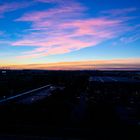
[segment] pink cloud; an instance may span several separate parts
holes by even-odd
[[[60,3],[65,1],[63,0],[37,0],[35,1],[46,3]]]
[[[59,7],[66,6],[73,7],[75,5],[80,5],[82,4],[77,1],[79,0],[36,0],[34,1],[42,3],[53,4],[61,6]]]
[[[43,22],[49,19],[49,20],[52,19],[50,20],[55,20],[56,18],[58,19],[62,18],[61,19],[65,17],[65,18],[74,17],[75,15],[75,18],[78,14],[79,16],[83,13],[81,12],[84,12],[86,8],[80,5],[74,4],[70,5],[72,6],[68,5],[67,5],[63,7],[58,7],[42,11],[33,12],[24,14],[23,16],[18,19],[15,20],[18,21],[25,21],[38,22],[40,22],[38,21]]]
[[[0,5],[0,17],[3,17],[4,14],[10,12],[17,10],[21,8],[24,8],[29,6],[33,3],[29,2],[28,3],[24,2],[12,2],[10,3],[4,3]]]
[[[61,22],[57,24],[56,25],[55,21],[51,21],[53,23],[46,25],[46,19],[45,21],[44,19],[41,26],[40,26],[40,22],[37,21],[33,26],[40,27],[44,27],[47,26],[46,29],[40,28],[40,30],[25,36],[23,39],[12,43],[13,46],[32,46],[37,47],[32,51],[24,52],[22,58],[30,58],[45,56],[50,55],[61,54],[70,52],[82,49],[83,48],[94,46],[106,40],[117,36],[119,34],[116,32],[116,28],[117,28],[121,25],[121,21],[117,20],[113,20],[101,18],[96,18],[98,19],[75,20],[74,20],[70,22]],[[47,21],[47,22],[51,22],[49,21]],[[107,27],[109,26],[110,28]]]
[[[69,52],[78,50],[82,48],[89,47],[92,45],[94,45],[98,44],[98,41],[93,40],[92,42],[86,42],[72,39],[66,38],[57,38],[54,40],[50,40],[50,42],[38,42],[37,46],[41,46],[39,47],[38,47],[32,51],[28,51],[23,53],[23,55],[18,57],[23,58],[32,58],[45,56],[49,55],[62,54],[67,53]],[[12,44],[15,45],[25,45],[24,42],[17,42],[20,44]],[[35,46],[35,42],[31,42],[33,43],[32,45],[34,44]]]
[[[138,9],[133,7],[131,8],[118,9],[114,9],[100,12],[103,14],[116,16],[120,15],[120,16],[133,12],[137,10]]]
[[[126,43],[130,43],[135,41],[140,40],[140,32],[138,33],[137,33],[134,35],[121,37],[120,40],[121,42]]]
[[[129,30],[131,30],[129,26],[125,22],[130,19],[128,18],[108,18],[104,16],[103,16],[96,18],[87,18],[86,15],[86,10],[87,8],[76,2],[72,1],[69,5],[58,4],[60,5],[44,11],[38,11],[29,13],[25,13],[22,17],[19,18],[15,21],[26,22],[31,22],[32,24],[31,28],[27,31],[30,33],[23,35],[23,37],[22,38],[12,43],[13,46],[31,46],[36,47],[32,50],[28,51],[22,53],[22,56],[18,56],[21,58],[33,58],[42,57],[50,55],[62,54],[67,53],[74,51],[76,51],[84,48],[96,46],[104,41],[118,37],[123,34],[124,34]],[[40,0],[38,1],[47,2],[55,2],[58,0]],[[133,11],[135,9],[125,9],[123,10],[127,12],[129,11]],[[119,9],[118,12],[115,13],[119,13]]]

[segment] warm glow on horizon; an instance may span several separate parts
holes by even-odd
[[[119,59],[115,60],[101,60],[89,61],[85,61],[69,62],[62,62],[52,63],[36,64],[30,64],[14,65],[5,65],[6,68],[6,66],[10,69],[34,69],[51,70],[96,70],[94,69],[99,70],[105,69],[107,70],[112,69],[116,69],[120,70],[124,69],[131,70],[140,70],[140,59]]]

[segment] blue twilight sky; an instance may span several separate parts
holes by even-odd
[[[107,60],[127,60],[133,59],[133,62],[140,64],[140,7],[140,0],[0,0],[0,64],[3,65],[31,64],[36,64],[64,62],[90,61]]]

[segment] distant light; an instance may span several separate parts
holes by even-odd
[[[2,74],[6,74],[6,71],[2,71]]]

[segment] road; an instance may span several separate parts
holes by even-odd
[[[53,86],[54,87],[51,86],[46,89],[41,90],[39,91],[35,94],[30,95],[24,98],[17,101],[18,104],[31,104],[36,102],[40,100],[42,100],[51,95],[51,92],[57,88]]]
[[[44,86],[43,86],[39,88],[34,89],[20,94],[15,95],[5,99],[0,100],[0,104],[5,104],[3,103],[9,102],[14,100],[15,102],[15,100],[20,103],[24,103],[27,104],[27,103],[29,104],[39,100],[43,99],[47,96],[49,96],[51,91],[56,89],[57,88],[51,85],[46,85]]]
[[[87,96],[85,92],[84,92],[80,94],[79,104],[77,104],[72,112],[72,116],[75,118],[76,122],[79,122],[83,120],[85,116],[86,112],[86,107],[87,105],[86,100],[86,96]]]

